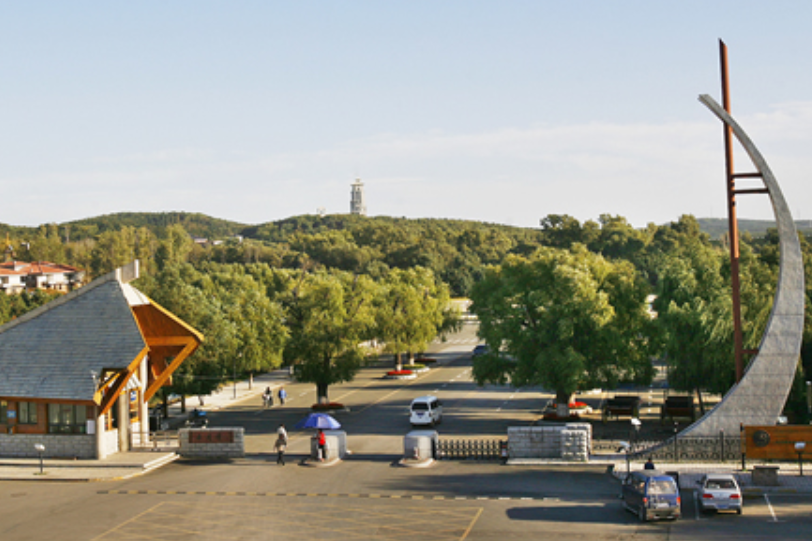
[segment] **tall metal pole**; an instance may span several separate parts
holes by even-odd
[[[734,325],[734,345],[736,382],[740,382],[744,371],[740,289],[739,266],[739,236],[736,209],[736,195],[732,140],[732,128],[724,123],[724,137],[727,191],[729,226],[729,237],[732,301]],[[720,39],[720,52],[721,74],[723,106],[727,114],[731,113],[728,76],[727,47]]]

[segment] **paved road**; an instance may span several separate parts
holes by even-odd
[[[146,475],[120,481],[98,483],[28,482],[7,481],[0,484],[0,538],[4,541],[53,539],[71,540],[249,540],[266,539],[327,540],[392,540],[613,539],[691,540],[704,539],[808,539],[812,526],[812,498],[808,495],[773,495],[747,499],[744,516],[697,514],[692,490],[683,490],[683,520],[642,525],[619,505],[617,481],[600,466],[504,466],[489,462],[443,461],[428,469],[399,468],[394,465],[402,450],[402,436],[410,429],[405,409],[412,397],[433,391],[445,401],[447,413],[440,433],[462,437],[482,433],[504,438],[506,426],[528,421],[544,396],[536,391],[517,393],[502,387],[477,388],[471,383],[468,353],[473,345],[469,328],[457,342],[439,346],[440,366],[414,382],[381,380],[382,368],[366,370],[354,383],[332,389],[331,398],[349,405],[352,411],[338,415],[347,430],[353,455],[332,468],[312,468],[295,465],[275,466],[270,455],[272,432],[280,421],[290,425],[301,418],[315,399],[311,385],[287,385],[292,399],[286,406],[263,410],[258,395],[211,414],[213,426],[239,425],[247,427],[248,458],[227,463],[175,462]],[[309,433],[292,432],[291,454],[302,456],[307,450]]]

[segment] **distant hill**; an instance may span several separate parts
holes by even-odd
[[[125,227],[145,227],[158,234],[169,225],[180,224],[185,228],[188,233],[196,237],[209,238],[223,238],[239,234],[248,226],[240,223],[211,217],[200,213],[174,212],[164,213],[118,213],[105,215],[59,224],[61,227],[69,227],[71,240],[79,240],[87,236],[93,236],[111,230],[115,231]]]
[[[221,239],[237,235],[266,241],[277,242],[284,239],[293,232],[313,233],[318,231],[351,229],[364,222],[375,222],[381,224],[434,223],[443,228],[477,224],[492,229],[516,230],[521,228],[463,220],[435,219],[410,219],[379,216],[373,219],[346,214],[321,216],[313,215],[294,216],[261,224],[248,224],[215,218],[200,213],[178,212],[148,213],[124,212],[103,215],[57,224],[63,234],[74,241],[96,236],[106,231],[114,231],[126,226],[135,228],[146,227],[158,235],[169,225],[180,224],[194,237]],[[714,241],[727,234],[728,227],[727,218],[697,218],[701,230],[709,235]],[[739,219],[739,227],[742,232],[748,232],[755,237],[763,237],[769,229],[775,227],[775,221],[763,220]],[[16,236],[34,235],[38,227],[18,227],[0,223],[0,235],[5,236],[6,232]],[[795,222],[800,232],[812,237],[812,219]]]
[[[701,230],[709,235],[715,241],[728,233],[728,222],[727,218],[698,218],[697,221],[699,223]],[[776,227],[775,222],[768,220],[761,220],[739,219],[738,222],[740,232],[748,232],[754,237],[761,237],[765,235],[768,229]],[[806,235],[812,235],[812,221],[808,220],[796,221],[796,226],[800,232]]]

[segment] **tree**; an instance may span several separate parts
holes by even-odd
[[[174,224],[167,227],[162,238],[159,240],[155,255],[155,260],[158,270],[160,270],[172,264],[178,264],[186,262],[187,257],[192,250],[194,242],[181,224]]]
[[[471,309],[480,319],[479,335],[490,345],[490,352],[475,359],[473,373],[475,380],[481,385],[487,382],[502,383],[509,381],[515,386],[540,385],[555,391],[559,415],[568,416],[568,405],[572,393],[586,385],[628,379],[644,382],[650,381],[653,375],[646,341],[645,288],[632,266],[614,264],[576,244],[571,251],[545,247],[529,259],[517,256],[509,256],[502,266],[489,269],[484,279],[473,287]]]
[[[315,384],[319,403],[328,403],[328,389],[330,385],[352,380],[365,361],[365,353],[361,343],[370,338],[374,323],[374,300],[376,285],[366,276],[340,272],[328,273],[324,271],[309,273],[303,271],[298,279],[291,284],[292,288],[281,296],[290,335],[284,350],[285,360],[295,365],[295,373],[298,380]]]
[[[659,281],[654,309],[658,314],[656,322],[662,341],[663,353],[669,365],[669,384],[672,389],[696,392],[703,412],[702,390],[723,395],[735,382],[732,301],[731,295],[729,257],[727,253],[710,245],[702,236],[693,236],[694,240],[677,245],[664,257],[658,270]],[[758,259],[748,244],[743,241],[740,245],[740,274],[743,340],[745,349],[757,348],[768,318],[776,279],[776,270]]]
[[[384,351],[395,355],[396,370],[402,370],[402,353],[409,353],[409,364],[414,364],[413,354],[425,350],[429,342],[435,338],[444,324],[449,325],[446,319],[450,304],[450,295],[446,285],[436,280],[432,272],[428,269],[417,267],[409,270],[392,269],[383,282],[377,304],[377,336],[384,344]]]

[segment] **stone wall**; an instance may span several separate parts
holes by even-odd
[[[571,461],[588,461],[591,450],[591,443],[592,437],[591,426],[587,423],[569,423],[522,427],[508,427],[508,454],[510,459],[531,459],[535,458],[550,459],[561,459]]]
[[[0,434],[0,456],[11,457],[39,457],[39,453],[34,448],[35,443],[45,445],[45,451],[42,455],[46,458],[72,458],[91,459],[96,458],[96,435],[40,434]]]
[[[185,458],[205,458],[209,459],[226,458],[240,458],[245,456],[244,427],[219,427],[215,429],[198,428],[184,428],[179,430],[179,455]]]

